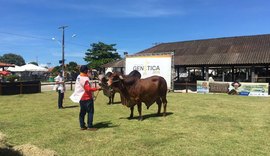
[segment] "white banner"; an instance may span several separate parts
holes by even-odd
[[[125,67],[126,74],[129,74],[131,71],[136,70],[140,72],[142,76],[142,78],[146,78],[155,75],[161,76],[166,80],[168,87],[168,89],[171,89],[172,67],[172,61],[173,53],[169,53],[171,54],[150,55],[130,55],[126,56]]]
[[[236,88],[232,86],[233,82],[220,82],[216,81],[212,82],[204,81],[197,81],[197,93],[228,93],[233,90],[235,90],[237,95],[248,96],[268,96],[268,90],[269,84],[267,83],[259,83],[243,82],[239,82],[240,85],[241,83],[241,86]]]

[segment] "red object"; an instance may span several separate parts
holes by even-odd
[[[97,90],[97,88],[92,88],[90,84],[89,85],[89,81],[86,81],[84,87],[85,92],[84,93],[81,99],[82,100],[84,101],[85,100],[93,99],[93,93],[91,93]]]
[[[10,74],[10,72],[6,71],[0,71],[0,75],[1,75],[5,76]]]

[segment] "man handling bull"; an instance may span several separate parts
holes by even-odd
[[[93,97],[94,91],[96,91],[100,89],[100,87],[93,87],[91,83],[90,82],[89,77],[91,77],[91,70],[86,66],[88,65],[82,65],[80,68],[80,75],[78,75],[78,76],[75,83],[75,88],[74,92],[70,97],[70,98],[72,101],[80,104],[80,110],[79,119],[81,130],[87,130],[94,131],[98,129],[93,127],[94,107],[94,102]],[[86,113],[87,115],[87,128],[84,121],[85,117]]]

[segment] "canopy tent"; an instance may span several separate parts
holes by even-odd
[[[48,69],[41,67],[31,64],[27,64],[22,66],[9,67],[7,70],[13,72],[22,72],[26,71],[31,72],[47,72],[48,70]]]
[[[48,70],[48,69],[38,66],[37,66],[33,64],[27,64],[22,66],[21,67],[26,71],[32,71],[43,72],[47,72]]]
[[[25,71],[25,69],[19,66],[14,66],[16,67],[9,67],[8,66],[7,71],[14,72],[21,72]]]

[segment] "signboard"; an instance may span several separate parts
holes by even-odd
[[[233,90],[237,91],[238,95],[247,96],[268,96],[268,88],[269,84],[267,83],[254,83],[244,82],[240,82],[241,86],[237,88],[237,89],[232,86],[232,82],[219,82],[197,81],[197,93],[227,93]]]
[[[209,82],[207,81],[197,81],[197,93],[209,93]]]
[[[156,55],[150,54],[152,55],[128,55],[126,56],[125,65],[125,73],[128,74],[132,71],[135,70],[139,71],[141,74],[143,79],[154,75],[162,76],[166,81],[167,83],[168,89],[172,89],[172,69],[173,53],[161,53],[159,54],[154,54]]]
[[[237,90],[237,93],[238,91],[239,95],[248,96],[268,96],[268,90],[269,84],[267,83],[243,83],[245,82],[241,83],[240,81],[241,85]],[[232,88],[234,87],[230,85],[229,91],[230,90],[234,89]]]

